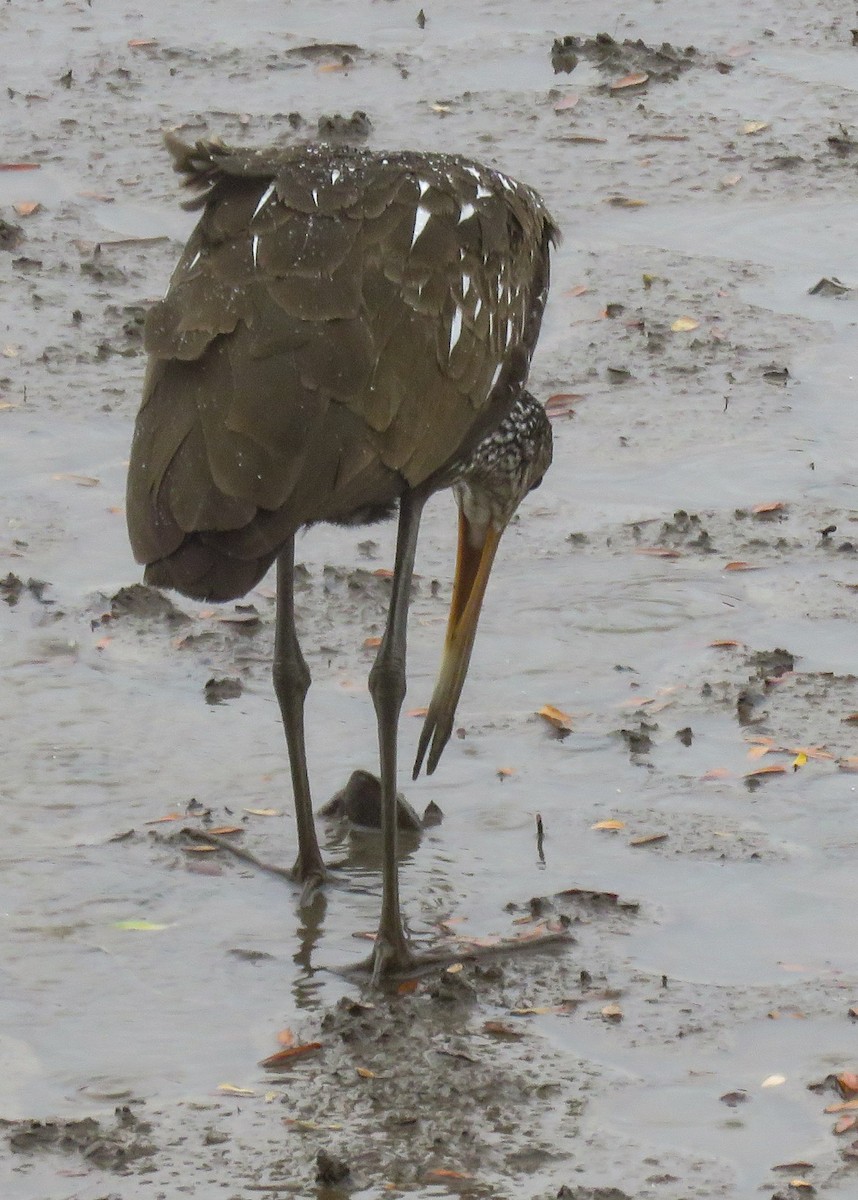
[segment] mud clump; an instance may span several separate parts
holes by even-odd
[[[156,1154],[156,1147],[145,1138],[151,1131],[149,1124],[139,1120],[130,1108],[124,1106],[115,1110],[115,1121],[111,1127],[104,1126],[99,1120],[91,1117],[76,1119],[49,1121],[29,1120],[1,1122],[7,1130],[7,1137],[10,1148],[17,1153],[35,1153],[45,1151],[55,1151],[79,1155],[89,1162],[104,1169],[122,1171],[133,1161]]]
[[[570,73],[581,58],[587,59],[603,71],[612,75],[622,75],[640,72],[646,73],[651,81],[674,81],[684,72],[701,61],[699,53],[693,45],[680,50],[666,42],[659,47],[648,46],[641,38],[633,42],[630,38],[620,42],[607,33],[599,33],[595,37],[587,38],[567,35],[554,41],[551,50],[551,60],[555,73]]]
[[[135,584],[121,589],[111,598],[111,611],[114,618],[129,616],[149,620],[162,619],[174,624],[185,624],[191,619],[157,589],[141,584]]]
[[[10,572],[4,579],[0,580],[0,598],[11,607],[17,605],[21,597],[25,592],[31,594],[40,604],[50,603],[43,598],[44,590],[50,585],[45,581],[30,578],[26,582],[14,574]]]
[[[220,704],[228,700],[238,698],[243,693],[243,686],[240,679],[231,677],[217,678],[212,677],[206,682],[203,689],[206,703],[211,705]]]

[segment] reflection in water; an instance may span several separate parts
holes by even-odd
[[[312,959],[323,931],[328,902],[323,890],[317,888],[310,902],[299,908],[301,922],[296,930],[297,950],[292,960],[299,969],[293,980],[292,991],[296,1006],[300,1009],[315,1008],[318,1003],[317,995],[318,987],[314,979],[317,969],[313,966]]]

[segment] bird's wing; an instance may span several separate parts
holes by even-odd
[[[167,294],[147,315],[146,340],[150,361],[133,443],[128,496],[129,527],[136,556],[153,566],[149,577],[193,594],[242,594],[266,568],[284,539],[301,524],[318,520],[347,520],[389,506],[404,488],[422,485],[471,448],[509,409],[526,375],[547,291],[548,245],[555,228],[536,194],[503,176],[449,156],[381,155],[326,149],[282,153],[232,152],[214,142],[190,147],[174,140],[169,149],[190,186],[204,190],[201,215],[173,275]]]

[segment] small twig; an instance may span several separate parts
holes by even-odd
[[[225,850],[241,860],[248,863],[256,868],[270,873],[291,883],[296,882],[291,869],[268,863],[261,860],[251,852],[230,842],[226,837],[210,833],[203,830],[186,827],[181,830],[182,834],[196,841],[215,846],[219,849]]]

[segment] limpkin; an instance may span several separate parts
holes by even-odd
[[[434,153],[380,153],[326,146],[239,151],[212,139],[189,145],[168,134],[166,143],[185,186],[199,192],[184,207],[202,210],[164,296],[148,313],[145,332],[149,363],[131,451],[127,507],[131,544],[149,582],[204,601],[227,601],[245,595],[277,561],[277,600],[273,678],[288,746],[299,838],[294,878],[312,886],[326,875],[315,831],[305,755],[303,712],[310,676],[296,634],[293,583],[295,535],[316,521],[359,525],[399,511],[394,575],[386,628],[368,681],[377,715],[382,793],[383,887],[381,921],[371,962],[375,975],[406,969],[414,960],[400,917],[396,848],[397,725],[405,690],[406,621],[421,511],[432,493],[451,485],[459,505],[458,555],[443,660],[416,754],[415,778],[425,758],[431,774],[451,733],[488,577],[501,534],[526,493],[539,483],[551,460],[551,431],[544,410],[524,387],[547,296],[550,248],[558,232],[541,198],[528,187],[469,159]]]

